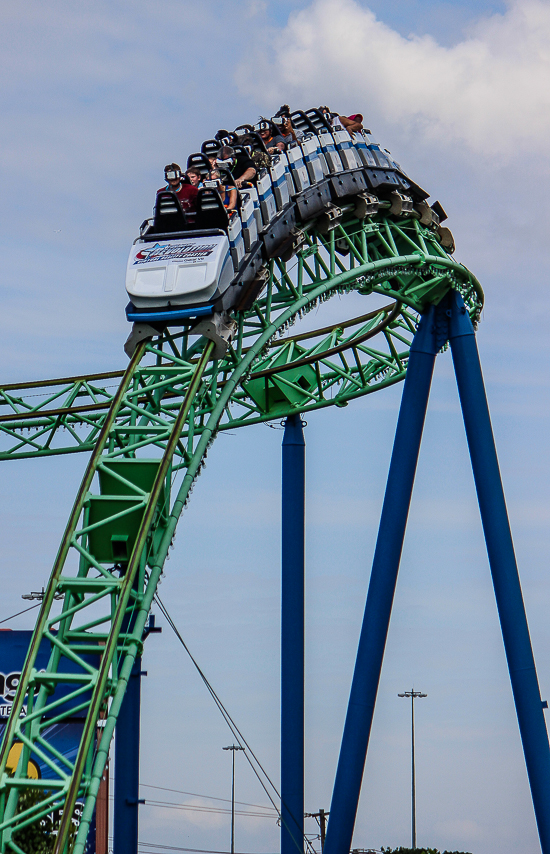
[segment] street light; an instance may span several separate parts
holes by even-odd
[[[235,814],[235,751],[244,751],[243,747],[235,745],[231,745],[222,749],[232,751],[232,786],[231,809],[231,854],[234,854],[234,836]]]
[[[398,694],[398,697],[411,698],[411,749],[412,767],[411,771],[412,775],[412,850],[416,849],[416,804],[415,781],[415,743],[414,720],[414,700],[417,698],[424,698],[428,695],[420,692],[416,692],[413,690]]]
[[[21,598],[27,600],[35,600],[42,601],[45,596],[45,590],[43,586],[41,591],[32,591],[31,593],[22,595]],[[64,593],[55,594],[54,598],[58,600],[63,598]]]

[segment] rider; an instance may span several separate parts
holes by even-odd
[[[301,140],[305,135],[303,131],[295,129],[292,123],[289,105],[283,104],[271,120],[272,124],[274,125],[278,134],[280,134],[286,146],[292,143]]]
[[[363,116],[360,114],[353,114],[349,116],[339,116],[340,122],[343,127],[352,135],[363,130]]]
[[[318,109],[333,128],[337,128],[338,126],[347,130],[352,135],[363,130],[363,116],[360,114],[355,114],[348,116],[340,115],[337,113],[331,112],[327,106],[322,106]]]
[[[202,175],[200,171],[197,167],[191,167],[185,172],[186,176],[191,184],[198,189],[202,189],[203,185]]]
[[[222,172],[229,172],[234,181],[237,188],[241,188],[244,183],[252,181],[256,175],[256,168],[253,161],[247,153],[240,153],[236,154],[234,149],[230,146],[223,146],[219,151],[213,167]]]
[[[284,138],[275,128],[272,122],[263,119],[257,124],[256,128],[266,147],[267,151],[271,154],[276,153],[279,151],[285,151],[286,146]]]
[[[188,179],[184,179],[180,166],[174,162],[166,166],[164,171],[165,179],[167,183],[165,187],[159,189],[157,193],[168,191],[174,192],[180,201],[183,212],[196,212],[197,204],[198,189],[190,183]]]
[[[236,209],[238,200],[238,193],[232,178],[230,174],[226,172],[220,173],[220,170],[213,170],[210,174],[210,179],[218,184],[218,190],[225,208],[230,213]]]

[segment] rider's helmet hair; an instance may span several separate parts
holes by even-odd
[[[283,104],[276,113],[274,118],[286,118],[290,119],[290,110],[289,105],[285,104]]]
[[[235,153],[234,149],[230,146],[225,145],[219,150],[217,154],[217,160],[225,160],[230,159],[235,157]]]
[[[225,144],[234,144],[238,142],[238,136],[233,132],[228,131],[223,128],[216,133],[215,138],[218,141]]]

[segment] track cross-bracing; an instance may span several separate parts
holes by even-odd
[[[125,371],[0,387],[2,460],[91,450],[91,457],[67,525],[45,595],[0,752],[0,839],[2,852],[28,853],[17,843],[20,831],[56,809],[64,810],[56,840],[56,854],[66,851],[76,799],[85,801],[82,816],[72,848],[82,854],[117,717],[134,660],[141,652],[145,623],[179,519],[212,441],[220,430],[259,423],[330,405],[339,406],[403,379],[419,313],[454,288],[462,293],[472,319],[478,320],[484,298],[477,280],[443,250],[434,232],[420,224],[415,216],[356,218],[350,210],[341,223],[323,235],[311,224],[305,227],[299,247],[291,261],[270,260],[264,294],[247,311],[237,314],[237,331],[224,359],[212,360],[214,343],[185,332],[166,332],[138,347]],[[287,328],[320,302],[352,290],[365,296],[366,311],[356,318],[292,336]],[[61,756],[48,741],[48,726],[78,712],[87,715],[76,760]],[[48,765],[52,776],[38,781],[27,776],[28,762],[35,755]],[[53,648],[46,671],[37,672],[34,666],[38,647],[45,637]],[[8,772],[9,752],[17,742],[23,744],[16,770]],[[34,795],[21,802],[21,792]]]
[[[225,362],[216,365],[217,381],[222,383],[251,351],[254,361],[247,383],[239,379],[217,427],[221,430],[282,417],[298,409],[303,412],[333,404],[339,405],[404,378],[410,340],[416,325],[416,315],[430,302],[437,302],[452,285],[463,293],[473,318],[477,320],[484,300],[481,288],[475,277],[446,254],[433,231],[422,227],[414,217],[398,219],[377,217],[374,221],[349,220],[323,237],[311,226],[305,230],[303,246],[287,264],[278,258],[270,262],[265,296],[239,317],[239,332]],[[44,456],[93,450],[123,372],[114,372],[0,386],[0,459]],[[373,293],[389,298],[381,309],[306,335],[276,337],[285,326],[324,299],[353,290],[366,295]],[[152,382],[158,366],[139,365],[132,402],[141,407],[147,386]],[[159,423],[180,407],[180,389],[164,388]],[[184,347],[178,358],[195,358],[201,345],[196,343],[193,348]],[[255,345],[261,338],[266,358],[259,360]],[[116,417],[122,421],[131,417],[131,410],[123,407]],[[161,350],[171,352],[168,336],[158,345]]]

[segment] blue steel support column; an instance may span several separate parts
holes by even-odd
[[[350,849],[386,640],[424,422],[436,353],[445,340],[437,340],[438,312],[432,307],[421,319],[411,347],[378,535],[344,730],[330,811],[324,854],[349,854]]]
[[[137,854],[138,850],[139,771],[140,734],[141,671],[141,658],[137,656],[118,718],[115,737],[115,775],[114,798],[114,854]]]
[[[483,527],[513,692],[542,851],[546,854],[550,854],[550,749],[512,539],[475,336],[471,322],[460,295],[454,291],[451,302],[450,341]]]
[[[304,579],[305,515],[305,444],[300,415],[291,415],[286,419],[282,450],[282,598],[281,633],[281,854],[299,854],[303,852],[304,814],[304,625],[305,583]]]

